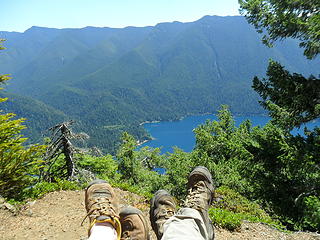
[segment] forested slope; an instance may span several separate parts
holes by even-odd
[[[75,119],[78,123],[78,129],[91,135],[89,146],[97,145],[109,151],[113,149],[121,132],[126,130],[143,140],[146,136],[139,123],[154,120],[173,120],[189,114],[198,114],[216,111],[221,104],[228,104],[233,112],[244,113],[262,113],[257,101],[258,97],[251,88],[251,80],[254,75],[263,76],[269,57],[278,60],[290,70],[306,74],[318,74],[319,60],[310,62],[304,59],[294,40],[287,40],[285,44],[278,44],[271,50],[261,44],[259,36],[243,17],[225,17],[207,16],[197,21],[190,23],[162,23],[152,27],[129,27],[121,29],[87,27],[82,29],[53,29],[34,27],[23,33],[0,32],[0,36],[7,39],[6,46],[7,50],[3,52],[0,61],[0,73],[12,73],[13,79],[8,89],[11,92],[36,99],[51,107],[68,119]],[[35,115],[29,116],[31,121],[43,121]],[[30,126],[33,137],[40,131]]]

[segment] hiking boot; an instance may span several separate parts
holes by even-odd
[[[147,222],[143,214],[139,209],[131,207],[126,207],[120,211],[120,219],[122,231],[121,240],[150,240],[149,233]]]
[[[160,240],[163,234],[163,226],[166,221],[172,216],[175,214],[176,210],[176,205],[175,201],[171,195],[165,190],[160,190],[156,192],[154,196],[151,200],[150,215],[150,219],[152,228],[156,234],[158,240]]]
[[[214,192],[212,176],[208,169],[202,166],[198,166],[189,174],[187,187],[188,189],[188,194],[185,202],[183,207],[191,208],[195,209],[199,211],[202,217],[206,227],[208,233],[209,239],[214,239],[214,232],[212,223],[209,217],[208,210],[212,202],[214,196]]]
[[[88,230],[88,235],[90,235],[90,231],[92,227],[93,227],[95,223],[110,223],[116,230],[119,237],[121,233],[121,225],[119,219],[119,213],[118,200],[112,188],[106,181],[102,180],[95,180],[89,184],[85,191],[85,205],[87,213],[85,218],[82,223],[83,223],[86,218],[89,217],[90,223],[89,232]]]

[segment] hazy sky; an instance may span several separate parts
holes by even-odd
[[[141,26],[155,25],[160,22],[169,22],[176,21],[187,22],[194,21],[206,15],[217,15],[221,16],[234,15],[239,15],[238,10],[238,0],[0,0],[1,13],[0,22],[0,31],[17,31],[22,32],[33,26],[37,26],[59,28],[79,28],[87,26],[110,27]]]

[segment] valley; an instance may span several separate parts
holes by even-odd
[[[302,56],[302,50],[298,48],[297,41],[290,39],[277,44],[270,50],[260,42],[260,37],[244,18],[239,16],[229,17],[205,16],[197,21],[186,23],[176,22],[159,24],[147,27],[105,28],[88,27],[80,29],[57,29],[38,27],[33,27],[22,33],[14,32],[0,32],[0,37],[6,39],[4,45],[7,49],[1,52],[0,65],[0,73],[10,73],[12,78],[5,89],[10,101],[4,104],[4,111],[17,113],[17,117],[26,117],[28,128],[25,133],[31,142],[39,142],[44,138],[46,129],[62,121],[73,119],[77,122],[75,131],[87,133],[90,137],[85,147],[96,146],[113,154],[122,132],[127,131],[143,142],[150,137],[139,123],[147,121],[156,121],[175,120],[187,115],[215,113],[221,104],[228,104],[234,113],[251,114],[259,114],[263,111],[258,102],[258,95],[251,89],[252,79],[255,75],[264,76],[267,63],[270,58],[278,61],[291,71],[306,74],[318,74],[319,60],[309,61]]]

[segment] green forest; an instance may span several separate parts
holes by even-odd
[[[32,27],[23,33],[5,32],[0,33],[6,40],[4,44],[7,50],[1,51],[0,64],[0,73],[11,73],[12,79],[1,96],[10,98],[2,105],[2,109],[27,119],[25,123],[28,127],[23,133],[29,138],[28,143],[39,143],[47,134],[46,130],[62,121],[75,120],[74,129],[78,132],[85,132],[91,137],[86,141],[87,147],[98,147],[106,153],[115,154],[122,131],[127,131],[141,141],[149,137],[140,123],[147,121],[161,121],[176,120],[186,116],[208,113],[216,113],[222,103],[228,105],[233,113],[248,114],[258,114],[265,113],[258,103],[259,95],[251,88],[253,76],[264,77],[269,58],[278,61],[291,72],[297,72],[305,75],[318,74],[320,60],[309,61],[305,59],[296,39],[287,39],[282,42],[277,42],[273,48],[269,48],[261,43],[259,35],[243,16],[224,17],[206,16],[196,21],[189,23],[160,23],[153,27],[131,27],[119,29],[89,27],[78,29],[57,29],[38,27]]]
[[[31,198],[38,198],[47,192],[65,189],[83,189],[94,177],[108,180],[113,186],[135,192],[150,198],[157,189],[166,189],[179,200],[184,198],[186,181],[190,170],[199,165],[206,166],[212,174],[215,182],[216,198],[209,211],[211,219],[215,225],[232,230],[239,228],[242,220],[266,223],[283,230],[297,230],[320,231],[320,127],[312,130],[305,129],[305,136],[290,134],[292,129],[320,117],[320,79],[313,75],[306,77],[301,73],[293,73],[284,66],[275,60],[269,60],[267,71],[264,76],[252,74],[250,79],[254,93],[260,96],[260,105],[273,119],[263,127],[253,127],[248,119],[236,128],[231,110],[233,105],[212,106],[217,110],[218,121],[207,121],[194,130],[196,145],[192,152],[188,153],[176,148],[173,153],[160,154],[160,149],[146,147],[138,149],[138,138],[147,137],[143,131],[137,139],[138,124],[128,125],[127,121],[120,121],[114,113],[126,109],[128,116],[135,116],[141,121],[150,119],[138,118],[140,108],[121,109],[125,104],[120,106],[115,98],[113,104],[114,112],[106,109],[95,116],[115,116],[111,125],[104,126],[105,132],[90,129],[85,133],[79,132],[77,127],[72,128],[73,121],[66,121],[65,112],[52,107],[47,110],[52,116],[59,115],[64,123],[51,126],[44,145],[40,144],[30,145],[22,135],[25,119],[17,118],[14,113],[0,112],[0,195],[13,204],[20,204]],[[262,41],[270,47],[279,39],[294,38],[303,51],[306,58],[315,60],[320,52],[320,34],[319,1],[307,1],[240,0],[241,12],[250,24],[263,34]],[[114,150],[107,155],[95,148],[85,148],[88,137],[99,139],[110,133],[110,138],[117,138],[113,130],[122,135],[120,141],[112,146]],[[179,95],[180,91],[171,86],[173,92],[182,98],[173,99],[165,92],[163,113],[168,106],[185,98],[187,104],[195,101],[194,112],[203,102],[196,102],[202,96],[193,89],[188,89]],[[135,89],[115,88],[111,90],[123,98],[134,98],[138,106],[141,93]],[[186,105],[176,103],[168,113],[168,117],[179,117],[181,113],[187,113]],[[0,109],[6,109],[12,95],[1,90]],[[93,109],[104,109],[96,107],[101,101],[82,101],[81,105],[87,104]],[[86,90],[83,86],[79,88],[64,88],[80,96]],[[39,100],[33,100],[34,106],[28,113],[44,107],[43,102]],[[0,83],[2,87],[10,79],[10,75],[0,75]],[[86,127],[93,126],[89,114],[86,119]],[[100,84],[102,80],[97,77],[97,82],[93,81],[88,84]],[[82,98],[73,99],[71,94],[69,100],[79,102]],[[21,113],[30,107],[26,105],[20,109]],[[166,173],[159,173],[158,168],[164,169]],[[62,104],[57,97],[56,104]],[[72,111],[82,111],[78,109],[68,109]],[[152,115],[151,120],[159,120]],[[31,123],[41,128],[37,123]],[[135,135],[130,134],[130,129]]]

